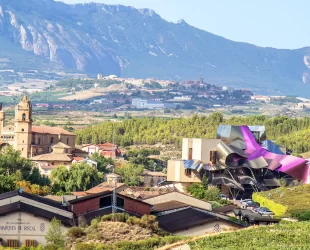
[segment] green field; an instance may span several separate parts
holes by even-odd
[[[253,227],[249,229],[246,229],[231,233],[225,233],[214,236],[207,237],[203,239],[189,243],[192,250],[211,250],[215,249],[224,250],[285,250],[310,249],[309,238],[310,226],[310,222],[281,222],[280,224],[272,226],[265,226]]]

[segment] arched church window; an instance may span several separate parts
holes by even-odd
[[[50,142],[52,145],[54,142],[54,137],[51,137]]]
[[[26,120],[26,116],[25,112],[22,116],[22,120],[25,121]]]

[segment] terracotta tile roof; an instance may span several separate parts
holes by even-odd
[[[73,159],[66,154],[64,153],[50,153],[48,154],[43,154],[30,158],[30,160],[35,161],[58,161],[71,162],[72,160]]]
[[[86,192],[82,191],[75,191],[77,192],[72,192],[73,195],[78,196],[86,196],[87,195]]]
[[[56,201],[57,202],[62,202],[62,196],[52,195],[48,195],[43,198],[45,198]]]
[[[35,133],[51,134],[55,134],[57,135],[61,134],[68,135],[76,135],[60,127],[41,126],[32,126],[32,132]]]
[[[100,193],[106,191],[112,191],[114,188],[114,183],[112,183],[104,182],[86,191],[85,192],[85,193],[90,194],[95,194]],[[117,188],[121,187],[122,186],[126,184],[122,183],[117,183]]]
[[[84,157],[73,157],[73,161],[74,160],[78,162],[85,159]]]
[[[58,142],[58,143],[52,146],[52,148],[58,148],[67,149],[71,149],[71,147],[61,142]]]
[[[125,190],[120,192],[120,194],[137,199],[147,199],[169,193],[176,191],[176,189],[172,188],[154,188],[136,187],[129,187],[131,188],[126,188]]]
[[[161,212],[176,209],[185,207],[189,207],[189,205],[181,202],[176,201],[172,200],[174,201],[163,202],[163,203],[154,204],[153,209],[154,212]]]
[[[115,144],[113,144],[109,142],[102,144],[97,144],[101,147],[117,147],[117,145]]]

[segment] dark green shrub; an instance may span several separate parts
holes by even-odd
[[[96,249],[96,245],[95,244],[83,243],[79,243],[75,245],[75,249],[78,250],[92,250]]]
[[[231,200],[221,199],[217,201],[222,205],[229,205],[234,204],[230,201]]]
[[[59,248],[60,247],[55,244],[47,244],[44,248],[44,250],[58,250]]]
[[[67,236],[73,239],[76,239],[84,235],[84,229],[83,229],[79,227],[74,227],[70,228],[67,232]]]
[[[295,210],[290,212],[291,216],[299,220],[300,221],[310,221],[310,210]]]

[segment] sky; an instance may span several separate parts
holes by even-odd
[[[108,4],[119,4],[141,8],[151,8],[164,19],[171,22],[176,22],[180,19],[184,19],[188,24],[235,41],[247,42],[258,46],[280,48],[293,49],[310,46],[310,29],[307,21],[309,16],[310,0],[212,0],[94,0],[90,1],[86,0],[60,0],[63,2],[71,4],[75,3],[98,2]]]

